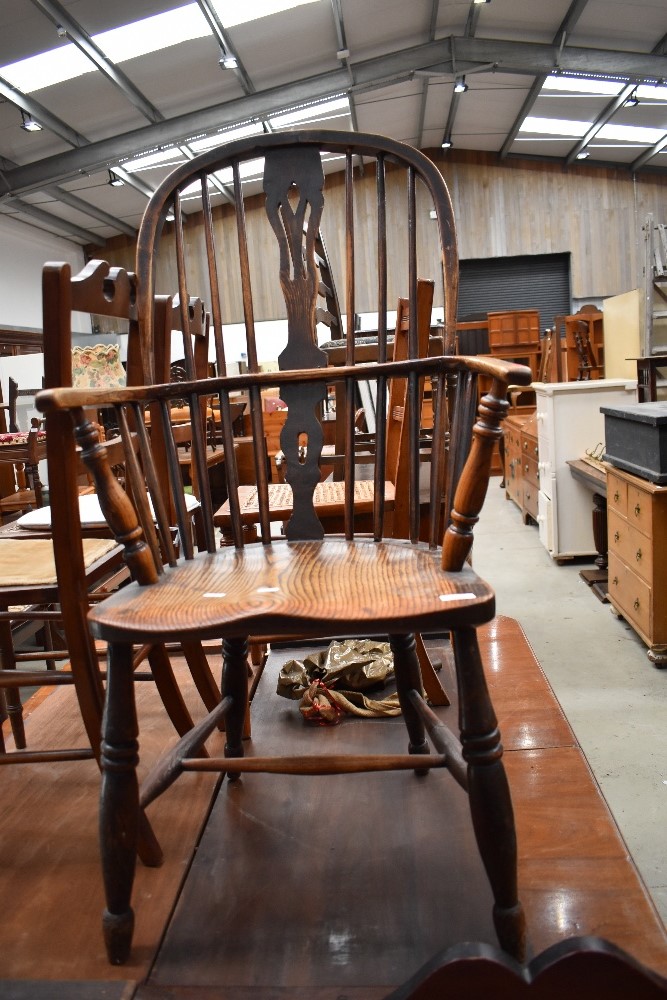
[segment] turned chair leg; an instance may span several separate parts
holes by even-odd
[[[452,631],[452,644],[456,661],[459,692],[462,753],[468,767],[468,791],[472,821],[478,848],[488,876],[495,902],[493,915],[496,931],[501,947],[520,961],[525,960],[525,916],[518,898],[517,871],[517,850],[514,817],[509,788],[502,760],[502,748],[497,722],[488,692],[475,629],[469,628]]]
[[[223,665],[222,671],[221,694],[223,699],[229,696],[233,699],[233,703],[225,718],[226,743],[224,749],[224,756],[230,758],[244,757],[243,742],[244,727],[248,704],[248,670],[247,666],[248,650],[248,638],[223,639],[222,648]],[[239,774],[229,775],[229,781],[237,780]]]
[[[422,693],[422,677],[416,643],[414,634],[389,635],[389,642],[394,658],[394,667],[398,696],[409,737],[409,754],[426,754],[430,752],[423,721],[411,702],[408,692],[415,690]],[[426,773],[425,770],[417,773]]]
[[[19,687],[6,687],[5,692],[5,701],[7,714],[9,718],[14,742],[16,749],[26,749],[26,739],[20,691]],[[3,670],[16,670],[16,663],[10,619],[0,620],[0,663]],[[7,611],[5,607],[0,610]]]
[[[136,863],[140,818],[138,784],[136,770],[138,759],[138,728],[134,696],[133,655],[132,645],[110,643],[108,650],[108,670],[106,699],[102,727],[101,761],[102,775],[100,807],[100,828],[102,867],[106,898],[106,907],[103,917],[103,930],[109,961],[113,964],[122,964],[129,956],[134,925],[134,916],[130,901]]]

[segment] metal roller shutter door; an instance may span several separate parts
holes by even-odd
[[[459,321],[480,317],[490,311],[503,311],[533,309],[539,309],[541,332],[553,325],[554,316],[570,314],[570,253],[534,255],[461,261],[458,315]]]

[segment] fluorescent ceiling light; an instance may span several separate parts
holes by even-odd
[[[211,30],[197,3],[189,3],[180,7],[126,24],[92,36],[93,40],[110,59],[118,63],[190,40],[211,35]],[[97,70],[96,66],[71,42],[53,49],[1,67],[0,76],[24,93],[32,93],[44,88]],[[215,5],[226,28],[301,5],[316,0],[255,0],[251,3],[239,4],[237,0],[216,0]]]
[[[346,95],[320,103],[308,105],[269,118],[270,124],[278,128],[288,126],[296,123],[325,118],[339,117],[350,112],[349,99]],[[343,113],[340,115],[336,115],[337,110]]]
[[[545,81],[541,90],[550,90],[580,94],[589,94],[605,96],[616,96],[627,84],[616,81],[610,81],[588,78],[569,76],[551,75]]]

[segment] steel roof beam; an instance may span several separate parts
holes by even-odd
[[[325,99],[348,89],[348,73],[342,68],[289,84],[178,116],[162,122],[137,129],[6,171],[5,178],[9,190],[15,193],[38,189],[48,183],[74,176],[81,171],[101,169],[126,157],[141,155],[146,149],[182,142],[195,133],[212,131],[252,118],[262,119],[296,104]],[[486,39],[456,37],[443,39],[353,64],[354,87],[382,87],[385,81],[423,68],[452,72],[452,47],[455,53],[457,71],[464,72],[480,64],[493,66],[496,72],[523,73],[534,75],[552,72],[557,55],[561,72],[581,72],[611,76],[624,74],[633,78],[667,79],[667,56],[638,53],[615,53],[608,50],[564,47],[560,53],[553,45],[509,42]]]

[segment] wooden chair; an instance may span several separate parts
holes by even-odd
[[[35,417],[31,418],[31,426],[23,431],[18,427],[17,408],[18,399],[22,396],[35,396],[38,389],[20,389],[18,384],[13,378],[9,377],[8,403],[2,407],[7,410],[9,431],[0,435],[0,462],[11,464],[14,468],[16,489],[5,497],[0,498],[0,521],[4,521],[6,517],[41,506],[43,502],[43,486],[40,479],[39,464],[46,457],[45,434],[41,426],[41,421]]]
[[[462,944],[434,957],[405,984],[390,994],[385,1000],[440,1000],[447,997],[471,1000],[559,1000],[566,997],[570,1000],[659,1000],[667,995],[667,980],[638,962],[629,954],[610,942],[596,937],[580,937],[563,940],[550,947],[523,966],[489,945],[473,943]]]
[[[437,223],[428,222],[435,273],[444,275],[445,336],[454,343],[457,258],[451,206],[443,178],[433,163],[413,148],[379,136],[305,131],[243,140],[198,157],[166,178],[149,203],[139,232],[136,341],[142,345],[146,385],[88,393],[66,388],[42,392],[37,401],[47,416],[48,454],[72,455],[76,440],[93,475],[108,522],[123,546],[134,581],[96,606],[87,618],[94,637],[108,641],[108,674],[102,760],[101,839],[107,902],[103,925],[110,961],[124,963],[131,947],[133,917],[130,905],[140,811],[187,770],[219,770],[233,779],[250,770],[310,774],[399,768],[425,773],[433,767],[446,767],[469,794],[473,825],[495,898],[494,919],[502,948],[519,957],[524,953],[524,917],[517,895],[515,832],[500,740],[477,643],[476,628],[495,615],[493,592],[468,565],[473,530],[487,489],[491,454],[506,407],[506,385],[528,383],[530,369],[492,358],[417,357],[417,228],[429,214],[415,194],[434,205]],[[250,372],[244,375],[186,382],[188,406],[195,416],[210,393],[219,394],[233,519],[234,547],[218,546],[208,489],[203,427],[195,420],[194,460],[200,483],[206,550],[196,552],[188,535],[169,406],[185,386],[152,384],[155,310],[155,260],[165,209],[174,206],[179,288],[188,288],[180,191],[198,181],[201,191],[211,312],[216,336],[222,332],[217,267],[228,248],[217,248],[206,174],[232,167]],[[344,536],[326,536],[311,502],[319,474],[322,433],[318,417],[328,384],[347,383],[347,440],[352,445],[354,391],[369,369],[355,364],[353,340],[348,365],[332,369],[314,339],[317,284],[312,248],[325,211],[322,151],[345,157],[347,275],[354,275],[353,161],[362,155],[377,178],[377,250],[381,359],[373,368],[379,399],[372,534],[354,533],[354,461],[345,470]],[[242,737],[248,697],[247,636],[389,635],[402,711],[408,733],[408,755],[336,757],[245,756]],[[150,774],[140,792],[136,775],[138,737],[132,672],[133,648],[159,639],[166,641],[222,640],[222,701]],[[263,156],[266,223],[278,243],[278,275],[288,314],[288,339],[276,372],[257,372],[250,265],[240,177],[243,161]],[[123,439],[129,440],[131,426],[142,427],[146,407],[161,425],[182,548],[177,559],[149,435],[140,435],[140,461],[127,454],[133,485],[130,495],[119,488],[85,407],[114,406]],[[386,538],[384,499],[387,391],[390,378],[406,377],[409,448],[409,539]],[[407,361],[386,361],[387,265],[387,190],[404,206],[410,314]],[[423,701],[414,634],[450,632],[460,695],[460,739],[446,729]],[[284,539],[272,540],[263,439],[261,391],[276,387],[289,408],[281,439],[294,503]],[[240,389],[248,393],[255,440],[261,541],[244,545],[233,454],[230,396]],[[436,405],[431,466],[431,520],[428,541],[419,543],[419,386],[426,376],[434,380]],[[59,505],[57,552],[80,545],[72,510],[75,497],[71,469],[61,463],[62,487],[52,499]],[[222,716],[226,725],[226,750],[221,759],[201,759],[204,741]],[[477,376],[489,375],[491,385],[475,421]],[[263,273],[267,275],[269,241],[255,235]],[[438,530],[442,493],[448,498],[444,543]],[[355,291],[348,283],[346,299],[353,315]],[[146,499],[146,488],[157,514],[157,529]],[[436,750],[429,753],[426,729]]]

